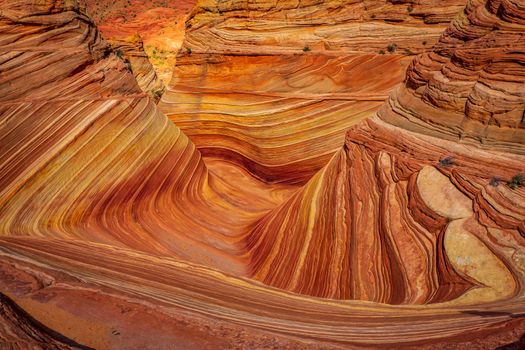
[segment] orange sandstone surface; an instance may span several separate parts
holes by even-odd
[[[509,344],[519,347],[525,330],[525,180],[519,176],[525,169],[523,122],[525,103],[525,6],[521,0],[471,0],[447,27],[444,22],[457,10],[458,2],[411,4],[384,2],[373,18],[355,18],[356,23],[375,25],[379,40],[369,46],[385,45],[388,30],[407,30],[407,45],[427,31],[443,31],[433,48],[409,47],[422,52],[419,56],[391,54],[377,55],[336,31],[326,49],[346,52],[293,52],[296,28],[302,37],[333,30],[332,25],[353,26],[351,18],[365,2],[306,2],[258,3],[201,1],[193,13],[184,47],[213,33],[226,39],[238,21],[248,21],[246,40],[253,40],[257,26],[284,51],[258,54],[224,52],[247,46],[242,40],[208,40],[211,52],[199,52],[205,45],[182,51],[169,88],[158,107],[127,63],[101,36],[94,22],[71,0],[0,0],[0,301],[0,344],[16,349],[52,348],[63,349],[493,349]],[[320,28],[297,24],[305,18],[320,20],[333,21]]]
[[[121,41],[125,40],[133,42],[130,38],[138,35],[142,38],[146,52],[161,80],[166,84],[170,80],[177,53],[182,43],[184,35],[184,24],[194,5],[196,0],[155,0],[151,1],[131,0],[77,0],[95,21],[104,38]]]
[[[394,86],[402,81],[407,67],[414,55],[430,49],[449,22],[463,8],[464,0],[438,1],[260,1],[254,2],[202,0],[198,2],[186,25],[186,34],[171,81],[159,106],[161,110],[185,132],[205,156],[224,159],[242,166],[264,182],[302,184],[322,168],[343,144],[346,130],[357,122],[375,113]]]
[[[122,39],[111,39],[108,42],[118,57],[124,59],[124,61],[133,74],[141,90],[145,92],[157,103],[165,90],[165,85],[159,78],[144,49],[143,42],[139,35],[135,35],[128,38]]]

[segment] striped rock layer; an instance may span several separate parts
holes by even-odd
[[[165,90],[164,84],[158,77],[147,55],[144,50],[143,42],[139,35],[135,35],[130,37],[122,39],[112,39],[108,41],[110,45],[116,53],[116,54],[125,60],[132,72],[141,90],[145,92],[157,103]]]
[[[376,53],[382,49],[386,51],[388,44],[395,43],[400,51],[409,50],[416,52],[424,51],[426,46],[434,43],[448,23],[463,7],[465,2],[457,0],[435,1],[431,0],[415,1],[404,1],[332,0],[326,1],[314,0],[282,1],[278,2],[267,0],[253,2],[205,0],[198,0],[191,18],[186,23],[187,31],[183,48],[190,47],[194,53],[224,53],[257,55],[264,54],[289,54],[300,53],[306,45],[315,52]]]
[[[470,349],[490,349],[516,340],[525,330],[523,319],[525,271],[525,187],[510,188],[506,182],[525,168],[525,157],[515,150],[525,142],[504,143],[498,148],[436,137],[435,133],[407,127],[389,120],[397,91],[378,115],[355,124],[347,132],[342,145],[317,172],[298,168],[299,175],[287,174],[289,184],[267,184],[268,171],[232,164],[230,157],[219,152],[204,160],[196,146],[159,109],[140,88],[132,73],[101,37],[92,21],[71,1],[0,0],[0,291],[3,295],[0,331],[14,348],[34,348],[42,338],[60,347],[108,349],[166,348],[197,349],[266,348],[288,349],[367,348],[450,349],[451,344]],[[470,33],[488,19],[507,23],[507,35],[523,30],[524,17],[517,2],[476,1],[445,32],[444,37],[457,26]],[[304,83],[301,93],[349,94],[350,78],[340,77],[309,91]],[[377,58],[360,55],[348,69]],[[277,88],[293,81],[293,75],[288,82],[276,79],[267,83]],[[508,66],[523,64],[519,55],[513,55]],[[296,122],[288,127],[307,130],[308,123]],[[282,140],[294,158],[293,140]],[[481,111],[491,110],[491,106],[489,98]],[[522,42],[516,42],[513,51],[520,52]],[[404,89],[410,87],[409,68]],[[440,113],[429,117],[441,123]],[[250,66],[241,81],[250,77]],[[296,59],[315,60],[313,55]],[[268,104],[279,109],[279,101]]]
[[[443,34],[439,43],[450,42],[461,33],[475,33],[456,40],[454,56],[433,71],[429,69],[428,57],[440,57],[441,43],[431,52],[418,56],[407,71],[405,82],[396,89],[377,117],[362,122],[347,131],[344,147],[334,155],[328,164],[286,202],[260,220],[249,237],[249,247],[257,251],[250,265],[255,276],[268,284],[300,293],[337,298],[371,300],[390,303],[426,303],[460,296],[477,301],[519,294],[523,277],[521,272],[515,276],[511,267],[522,269],[522,260],[504,252],[505,244],[495,247],[493,241],[513,240],[513,252],[521,251],[525,229],[525,193],[523,187],[512,189],[505,184],[525,170],[523,122],[525,103],[523,77],[525,41],[516,39],[525,35],[524,14],[517,1],[472,1]],[[488,247],[483,254],[481,244],[476,257],[468,253],[480,237]],[[497,37],[499,45],[508,44],[504,49],[488,48],[490,37]],[[446,94],[457,87],[464,89],[468,97]],[[495,288],[484,292],[470,290],[474,285]],[[468,83],[460,80],[469,73],[478,79]],[[461,139],[450,137],[447,128],[462,135]],[[447,142],[438,137],[440,130],[453,142]],[[475,45],[483,34],[487,45]],[[470,135],[483,131],[475,143]],[[328,281],[340,280],[337,289]],[[290,247],[294,247],[297,254],[290,254]],[[495,68],[500,68],[497,82]]]
[[[399,86],[390,97],[389,101],[380,111],[381,118],[388,122],[414,131],[511,153],[524,154],[525,126],[525,69],[523,63],[525,59],[525,37],[524,28],[525,6],[521,0],[502,0],[500,1],[470,1],[463,13],[454,20],[431,51],[419,56],[411,64],[407,72],[405,84]]]
[[[332,155],[343,145],[345,132],[351,126],[374,113],[386,98],[393,87],[402,81],[406,68],[414,54],[427,50],[436,42],[447,23],[464,5],[464,1],[337,1],[263,1],[251,2],[229,1],[199,1],[186,24],[186,36],[167,92],[160,105],[161,110],[183,130],[206,157],[222,158],[242,166],[264,182],[303,184],[327,163]]]
[[[375,112],[387,97],[389,89],[401,81],[403,72],[409,61],[407,57],[396,55],[385,56],[369,54],[346,56],[331,56],[318,54],[253,56],[192,55],[178,57],[173,79],[158,107],[189,136],[204,156],[222,159],[242,166],[254,176],[269,183],[303,184],[326,164],[343,143],[346,130],[352,125]],[[392,74],[385,77],[384,70]]]

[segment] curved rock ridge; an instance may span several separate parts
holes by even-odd
[[[399,82],[408,63],[408,58],[395,55],[384,56],[374,55],[333,56],[313,54],[290,56],[223,56],[194,54],[179,57],[173,79],[159,106],[191,139],[205,156],[219,158],[242,165],[254,176],[266,182],[304,183],[327,162],[343,143],[345,131],[352,125],[373,113],[387,97],[390,89]],[[392,76],[385,77],[383,69],[390,71]]]
[[[427,137],[386,124],[378,119],[369,119],[352,128],[347,134],[344,148],[294,196],[261,219],[248,237],[248,247],[256,251],[251,267],[256,278],[276,287],[304,294],[334,298],[368,300],[386,303],[429,303],[447,300],[478,302],[520,295],[525,278],[523,262],[509,251],[505,242],[513,242],[511,251],[523,253],[523,240],[525,197],[524,189],[512,190],[504,184],[491,185],[491,178],[509,179],[523,169],[525,159],[516,159],[497,152],[480,152],[475,149]],[[446,156],[454,160],[451,165],[439,165]],[[469,251],[466,246],[479,246],[476,251]]]
[[[139,35],[134,35],[124,39],[109,39],[108,42],[115,51],[117,55],[124,59],[126,63],[128,63],[138,84],[142,91],[146,92],[155,102],[158,102],[165,90],[164,84],[158,77],[144,49],[143,41]]]
[[[378,348],[439,349],[461,348],[488,349],[517,340],[524,331],[525,239],[525,188],[516,177],[525,167],[525,155],[438,138],[429,131],[412,129],[386,122],[385,114],[353,122],[338,150],[334,148],[327,165],[318,160],[311,167],[291,167],[303,158],[294,153],[310,138],[317,144],[302,154],[315,154],[332,124],[338,134],[344,125],[335,117],[316,126],[316,109],[328,110],[325,100],[350,100],[352,108],[365,110],[362,119],[375,113],[366,103],[382,103],[375,93],[389,88],[365,77],[359,68],[403,59],[394,55],[361,55],[343,58],[308,54],[295,57],[302,69],[272,80],[252,76],[258,61],[249,62],[243,72],[218,91],[230,64],[226,55],[215,65],[203,65],[216,79],[203,80],[200,88],[228,98],[244,95],[234,88],[256,81],[260,91],[250,104],[257,105],[261,96],[268,96],[267,104],[283,114],[266,123],[249,122],[276,142],[292,160],[278,171],[260,170],[260,180],[253,177],[254,170],[234,163],[231,154],[210,151],[206,160],[183,132],[164,115],[147,94],[142,91],[126,65],[101,38],[93,22],[70,1],[0,0],[0,291],[39,323],[78,343],[98,349],[182,348],[213,349],[251,348],[300,349]],[[237,106],[231,106],[230,119],[208,117],[218,140],[247,157],[264,158],[257,150],[228,141],[226,124],[234,125]],[[188,65],[184,99],[188,105],[207,104],[193,94],[191,83],[197,84],[200,70]],[[502,2],[497,13],[508,20],[509,28],[520,28],[520,10]],[[31,329],[12,337],[34,347],[39,345]],[[23,315],[13,321],[0,319],[0,331],[25,324]],[[292,123],[285,123],[292,102],[304,110]],[[495,2],[473,2],[466,10],[481,13]],[[274,70],[280,71],[283,57],[264,56]],[[249,141],[257,132],[235,131]],[[288,96],[290,84],[296,87],[297,96]],[[295,135],[286,140],[285,126]],[[353,80],[338,71],[352,72]],[[160,105],[168,106],[169,93]],[[440,123],[439,114],[430,117]]]
[[[525,194],[522,187],[515,188],[505,185],[525,170],[525,159],[521,154],[525,148],[520,122],[524,109],[522,71],[524,65],[523,40],[511,45],[525,34],[519,2],[472,1],[445,32],[433,52],[419,56],[410,66],[405,83],[394,92],[379,114],[382,119],[374,118],[363,121],[348,131],[344,147],[301,190],[258,222],[247,241],[248,247],[256,251],[250,266],[256,278],[276,287],[314,296],[368,300],[390,303],[425,303],[447,300],[479,302],[502,298],[520,297],[524,281],[522,262],[506,250],[505,244],[498,245],[493,242],[513,241],[513,251],[523,250]],[[482,139],[488,151],[483,151],[465,142],[448,142],[436,138],[451,119],[446,112],[460,120],[453,130],[466,137],[476,131],[469,122],[473,116],[492,116],[494,121]],[[445,100],[464,88],[469,94],[463,110],[459,99]],[[439,58],[439,52],[455,52],[439,66],[428,58]],[[484,44],[475,45],[478,37],[498,39]],[[494,74],[483,73],[498,66],[499,72],[497,83]],[[454,49],[445,50],[446,41],[455,43]],[[481,73],[468,75],[468,69],[482,69]],[[472,76],[479,80],[465,81]],[[399,114],[408,110],[414,114]],[[490,81],[498,87],[490,88]]]
[[[199,1],[187,22],[185,39],[167,92],[159,106],[193,141],[204,156],[224,159],[244,167],[254,176],[268,183],[303,184],[325,165],[336,151],[342,146],[346,130],[364,118],[373,114],[395,85],[401,82],[412,56],[431,47],[445,28],[446,24],[463,5],[463,1],[415,1],[264,1],[250,2],[228,1]]]
[[[514,0],[492,0],[487,2],[479,1],[470,1],[463,13],[454,20],[451,25],[443,34],[432,50],[417,57],[410,66],[404,84],[397,88],[379,114],[381,118],[390,123],[415,131],[488,148],[514,153],[524,154],[525,126],[525,8],[522,1]]]
[[[516,299],[511,302],[493,302],[485,306],[477,304],[469,306],[396,306],[383,304],[310,298],[264,286],[251,280],[236,277],[205,267],[171,259],[161,258],[136,251],[87,242],[33,238],[0,238],[0,281],[9,287],[8,291],[24,308],[55,329],[97,349],[145,348],[149,347],[177,349],[368,349],[397,348],[411,350],[479,349],[492,350],[501,345],[514,342],[525,330],[523,318],[523,299]]]
[[[40,324],[36,322],[9,298],[0,293],[0,341],[4,349],[35,349],[35,345],[40,349],[46,349],[69,350],[76,349],[89,350],[90,348],[79,345],[72,341],[65,340],[58,336],[51,330],[47,329]]]
[[[294,187],[278,186],[269,189],[238,170],[219,165],[215,170],[235,175],[234,182],[223,175],[210,175],[199,153],[185,135],[158,110],[152,100],[142,92],[125,64],[100,37],[91,20],[73,6],[60,1],[48,2],[47,6],[28,0],[24,5],[3,1],[0,32],[2,60],[0,66],[4,73],[0,79],[0,235],[49,237],[86,240],[127,247],[150,253],[182,258],[214,266],[243,275],[246,274],[245,251],[238,238],[255,219],[279,203]]]
[[[464,6],[466,2],[459,0],[433,1],[398,1],[336,0],[322,1],[316,0],[282,1],[276,2],[272,0],[254,1],[234,1],[198,0],[191,17],[187,22],[183,50],[188,47],[196,53],[247,54],[255,55],[268,54],[288,54],[301,53],[306,45],[315,52],[362,53],[378,53],[381,49],[386,51],[389,44],[396,44],[398,49],[402,51],[421,52],[434,43],[448,23]]]

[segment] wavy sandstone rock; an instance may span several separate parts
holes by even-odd
[[[471,1],[462,15],[458,16],[444,33],[433,50],[418,57],[411,65],[407,73],[405,84],[400,86],[391,97],[380,113],[381,118],[393,124],[419,132],[508,152],[524,154],[525,126],[525,69],[523,64],[525,53],[525,38],[523,18],[525,9],[522,1],[514,0],[487,1],[486,7],[479,1]]]
[[[461,112],[468,121],[471,110],[482,116],[504,105],[512,112],[498,117],[500,131],[481,136],[482,144],[438,137],[452,126],[466,134],[476,132],[469,124],[453,125],[444,115],[461,113],[443,99],[424,99],[431,93],[414,92],[412,78],[419,64],[436,53],[419,55],[408,71],[405,83],[394,92],[377,117],[356,121],[372,114],[393,82],[368,81],[363,68],[403,61],[399,56],[356,55],[343,57],[311,54],[294,57],[270,55],[262,58],[192,55],[179,63],[189,80],[173,82],[187,88],[180,95],[188,111],[206,115],[192,137],[197,140],[200,130],[232,153],[210,149],[212,156],[204,160],[192,141],[164,115],[142,90],[125,64],[101,38],[92,21],[71,1],[0,0],[0,292],[13,301],[0,318],[0,329],[21,346],[36,347],[43,340],[74,347],[59,335],[95,349],[181,348],[213,349],[252,348],[298,349],[375,348],[436,349],[489,349],[515,341],[524,333],[525,235],[525,187],[505,184],[525,168],[522,138],[495,144],[493,135],[519,135],[521,126],[511,122],[519,101],[523,42],[513,42],[513,52],[501,51],[507,67],[499,77],[501,92]],[[473,35],[481,28],[492,28],[502,43],[525,31],[525,14],[518,1],[473,1],[445,32],[440,42],[457,28]],[[255,115],[245,124],[238,105],[231,106],[227,120],[224,112],[212,113],[214,103],[244,95],[236,87],[259,87],[255,97],[245,97],[242,112]],[[351,111],[352,124],[337,151],[333,134],[342,133],[344,113],[328,118],[330,108]],[[402,104],[399,91],[413,91],[409,119],[399,117],[396,107]],[[466,36],[455,52],[467,46],[470,57],[486,57],[485,46],[472,46]],[[225,71],[244,60],[248,63],[236,79],[224,83]],[[276,73],[272,80],[254,75],[258,64],[270,63]],[[250,165],[230,164],[234,151],[253,161]],[[209,72],[198,86],[211,95],[192,93],[202,74],[201,67]],[[471,65],[468,60],[451,59],[459,73]],[[167,109],[173,95],[168,94],[160,105]],[[266,107],[277,111],[257,118]],[[438,86],[445,92],[456,80]],[[262,96],[268,96],[263,107],[257,106]],[[427,115],[423,104],[438,113]],[[292,64],[301,69],[290,75]],[[428,82],[440,73],[428,73]],[[249,139],[262,134],[264,141]],[[280,181],[294,184],[267,184]]]
[[[320,169],[343,144],[345,132],[351,126],[374,113],[395,85],[401,82],[412,55],[430,48],[445,28],[446,24],[463,5],[463,1],[418,2],[390,1],[266,1],[249,2],[228,1],[199,1],[186,27],[186,35],[168,91],[160,105],[161,110],[187,134],[205,156],[225,158],[246,168],[253,175],[267,182],[304,183]]]
[[[424,136],[395,127],[376,119],[371,119],[351,129],[347,134],[345,147],[293,197],[258,222],[250,237],[249,247],[257,251],[252,266],[256,278],[276,287],[316,296],[336,298],[370,300],[389,303],[426,303],[455,299],[469,290],[461,299],[471,302],[516,296],[524,277],[522,262],[506,252],[509,243],[514,251],[523,253],[523,232],[525,200],[523,190],[513,191],[503,184],[494,187],[489,184],[493,176],[509,179],[524,168],[524,161],[495,152],[487,152]],[[487,248],[467,252],[464,240],[480,239]],[[439,166],[441,158],[452,156],[455,164],[449,167]],[[463,235],[462,242],[457,242],[456,235]],[[511,265],[521,272],[508,270]],[[477,262],[478,258],[489,262]],[[498,219],[505,215],[506,221]]]
[[[279,288],[322,297],[359,299],[391,303],[425,303],[454,299],[458,302],[478,302],[518,296],[523,282],[523,262],[507,251],[510,243],[514,252],[523,252],[525,193],[522,189],[513,190],[493,179],[509,180],[525,169],[525,158],[512,153],[523,153],[525,142],[522,126],[515,116],[522,116],[524,107],[522,75],[525,41],[514,41],[525,33],[521,11],[510,11],[518,7],[516,2],[473,1],[445,32],[439,43],[446,42],[455,33],[474,33],[473,37],[497,37],[500,44],[509,42],[509,48],[489,49],[486,45],[476,45],[463,35],[464,42],[455,44],[455,53],[468,52],[471,60],[451,59],[442,69],[424,70],[429,57],[437,57],[441,44],[430,54],[421,54],[411,65],[405,83],[394,92],[379,114],[383,119],[373,118],[352,127],[347,134],[344,148],[293,197],[258,222],[249,239],[249,247],[257,251],[251,265],[256,278]],[[484,147],[466,142],[449,142],[433,137],[448,132],[442,125],[449,126],[462,135],[470,135],[476,131],[469,122],[473,115],[484,116],[494,121],[479,138]],[[492,80],[479,78],[484,83],[460,81],[469,69],[483,69],[484,65],[500,67],[498,89],[487,86]],[[447,101],[445,91],[453,91],[456,85],[465,89],[471,95],[463,100],[463,109],[457,99]],[[459,123],[450,126],[448,116],[456,116]],[[417,83],[416,78],[429,81],[427,85]],[[412,92],[412,99],[404,98]],[[450,79],[441,79],[447,73]]]
[[[116,53],[128,63],[138,84],[142,91],[146,92],[155,102],[158,102],[165,90],[164,84],[158,77],[144,49],[142,40],[138,34],[125,39],[113,39],[107,40]]]
[[[343,143],[345,131],[352,125],[373,113],[387,97],[389,89],[401,80],[402,72],[409,60],[398,56],[358,55],[341,57],[313,54],[290,56],[221,56],[192,54],[191,56],[179,57],[173,80],[159,106],[191,139],[205,156],[223,159],[242,165],[255,176],[267,182],[304,183],[330,159]],[[384,77],[383,67],[391,72],[392,76]]]
[[[382,0],[378,1],[342,0],[321,1],[317,0],[281,1],[277,2],[266,0],[253,2],[205,0],[199,0],[191,18],[187,22],[187,31],[183,48],[190,47],[195,53],[223,53],[259,55],[264,54],[289,54],[300,53],[306,44],[315,52],[375,53],[382,49],[387,50],[388,44],[395,43],[400,51],[408,50],[419,52],[435,42],[448,23],[464,5],[464,1],[456,0],[436,1],[428,0],[415,2]]]

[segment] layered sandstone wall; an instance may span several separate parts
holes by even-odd
[[[431,48],[447,24],[463,5],[463,0],[421,2],[394,1],[264,1],[250,2],[228,1],[199,1],[187,22],[185,39],[167,93],[159,106],[192,140],[206,157],[225,158],[244,167],[254,176],[266,182],[303,184],[319,170],[343,144],[346,130],[375,111],[387,97],[392,88],[403,80],[405,70],[413,55]]]
[[[156,102],[158,102],[165,90],[164,84],[158,77],[153,66],[144,50],[143,42],[139,35],[134,35],[130,37],[122,39],[111,39],[107,41],[119,57],[124,59],[129,66],[141,90],[145,92]]]
[[[256,1],[251,2],[202,0],[198,2],[191,18],[187,21],[186,34],[183,50],[187,47],[198,53],[247,54],[257,55],[266,54],[289,54],[300,53],[306,45],[313,51],[324,53],[377,53],[381,50],[388,51],[388,44],[396,44],[399,51],[422,52],[434,43],[450,20],[461,10],[465,3],[461,0],[433,1],[365,1],[361,0],[299,1]]]
[[[391,96],[388,102],[380,112],[381,118],[390,123],[415,131],[512,153],[524,154],[525,126],[525,38],[524,7],[522,1],[504,0],[470,1],[462,14],[455,19],[430,52],[421,55],[410,64],[405,81]]]
[[[330,135],[343,133],[340,118],[352,119],[357,108],[369,117],[397,78],[381,85],[381,71],[370,81],[370,66],[406,61],[406,57],[365,55],[336,57],[306,53],[294,58],[269,55],[260,60],[249,57],[187,55],[186,80],[178,80],[188,113],[207,114],[211,121],[199,120],[216,134],[204,140],[255,158],[255,167],[232,159],[232,153],[218,152],[204,161],[193,143],[159,109],[141,89],[126,65],[102,39],[92,21],[70,1],[0,0],[0,216],[0,290],[48,327],[80,343],[98,349],[166,347],[176,343],[183,347],[214,348],[388,348],[447,349],[454,345],[486,350],[515,340],[523,326],[525,270],[525,186],[510,182],[525,169],[525,157],[516,150],[525,143],[521,138],[493,146],[493,134],[482,136],[483,144],[441,138],[432,125],[451,125],[445,115],[462,111],[465,120],[503,106],[512,112],[497,118],[503,134],[521,131],[513,110],[521,110],[519,83],[523,61],[520,40],[504,53],[500,92],[488,100],[471,108],[432,98],[431,88],[413,89],[417,68],[429,54],[417,57],[404,82],[378,115],[360,122],[353,118],[339,146]],[[455,20],[442,38],[461,26],[464,40],[456,45],[456,53],[467,47],[471,57],[487,58],[485,45],[472,46],[468,38],[488,26],[504,44],[525,31],[518,1],[472,1],[465,12],[471,25]],[[398,90],[427,90],[428,94],[413,95],[414,110],[409,121],[401,123],[396,110]],[[285,165],[278,171],[260,161],[268,156],[264,147],[250,148],[250,144],[270,144]],[[16,319],[0,317],[0,330],[31,323],[3,308]],[[10,338],[35,347],[39,342],[27,335],[50,336],[31,329]],[[273,68],[273,79],[253,75],[259,67]],[[306,160],[321,154],[327,159],[308,166]],[[444,91],[455,84],[449,78],[438,85]],[[440,113],[426,114],[421,105],[428,105]],[[456,126],[460,132],[472,132],[467,123]],[[259,86],[257,94],[245,94],[249,86]],[[423,116],[427,119],[415,128],[410,125]],[[162,100],[165,106],[176,96],[169,94]],[[504,20],[504,24],[492,25],[494,16]],[[420,81],[430,81],[440,73],[432,73]],[[249,143],[235,143],[241,133]],[[191,64],[204,56],[206,65]],[[294,185],[266,183],[292,181]]]
[[[481,302],[520,295],[523,290],[525,266],[520,256],[525,253],[525,187],[510,184],[523,177],[525,141],[521,119],[525,108],[523,74],[525,41],[519,40],[525,33],[523,12],[516,1],[472,1],[447,29],[433,51],[418,56],[407,71],[405,82],[393,92],[377,117],[362,121],[347,132],[344,147],[299,191],[285,203],[260,220],[249,237],[248,246],[258,251],[251,265],[256,277],[276,287],[317,296],[341,297],[392,303],[441,301],[453,297],[458,301]],[[343,279],[337,288],[329,282]],[[445,46],[446,42],[453,42],[455,47]]]

